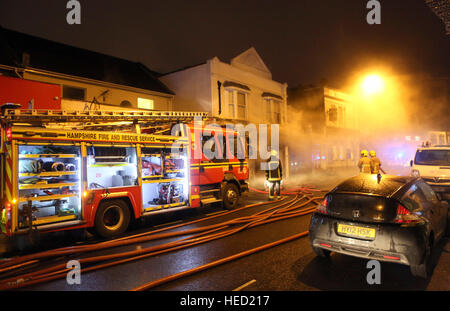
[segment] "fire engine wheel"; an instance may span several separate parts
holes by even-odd
[[[236,185],[231,183],[226,183],[224,186],[222,195],[223,201],[223,205],[225,209],[230,210],[234,209],[237,206],[239,198],[239,193],[238,189]]]
[[[128,227],[130,220],[130,213],[127,205],[124,201],[120,200],[110,200],[112,201],[107,201],[100,204],[96,214],[95,221],[95,229],[98,234],[103,237],[107,238],[116,236],[122,234]]]

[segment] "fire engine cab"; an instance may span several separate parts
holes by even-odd
[[[112,237],[124,232],[132,220],[159,212],[198,207],[220,201],[227,210],[236,207],[240,195],[248,189],[248,167],[246,159],[238,158],[234,149],[244,150],[244,140],[236,132],[225,129],[208,130],[204,125],[207,113],[148,111],[127,112],[32,110],[6,109],[1,116],[1,196],[0,219],[1,231],[8,235],[31,232],[36,229],[42,232],[87,228],[92,228],[102,237]],[[205,145],[212,143],[216,151],[228,156],[211,160],[202,152]],[[193,122],[194,118],[201,118],[201,126]],[[177,135],[173,134],[173,127],[178,124]],[[230,144],[237,148],[229,148]]]

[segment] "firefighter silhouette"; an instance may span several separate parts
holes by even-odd
[[[278,152],[275,150],[271,150],[271,157],[267,160],[266,175],[266,180],[268,184],[269,190],[269,200],[273,200],[275,198],[281,198],[281,189],[282,171],[282,167],[281,162],[278,157]]]
[[[371,174],[371,161],[368,157],[369,154],[367,150],[362,150],[361,153],[361,157],[358,163],[358,166],[360,170],[360,173],[369,174]]]
[[[373,174],[377,174],[380,172],[381,168],[381,163],[380,159],[376,156],[376,154],[374,150],[371,150],[370,153],[371,169],[371,173]]]

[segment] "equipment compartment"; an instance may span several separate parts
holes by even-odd
[[[95,146],[87,148],[87,162],[88,166],[87,175],[88,189],[134,186],[138,185],[137,176],[137,163],[136,148],[132,147],[114,147]]]
[[[81,155],[79,146],[55,145],[18,145],[18,183],[19,197],[18,201],[19,213],[19,228],[31,226],[30,219],[33,226],[69,220],[81,219]]]
[[[141,154],[142,176],[142,187],[143,207],[144,211],[148,211],[179,206],[186,205],[188,200],[188,185],[187,162],[187,158],[184,152],[175,153],[171,153],[170,148],[142,148]]]

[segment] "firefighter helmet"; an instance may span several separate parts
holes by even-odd
[[[376,152],[373,150],[370,151],[370,156],[373,157],[377,156],[376,155]]]
[[[271,149],[271,156],[275,157],[279,155],[278,154],[277,150],[273,149],[272,151]]]
[[[363,157],[367,157],[369,153],[368,152],[367,150],[361,150],[361,156]]]

